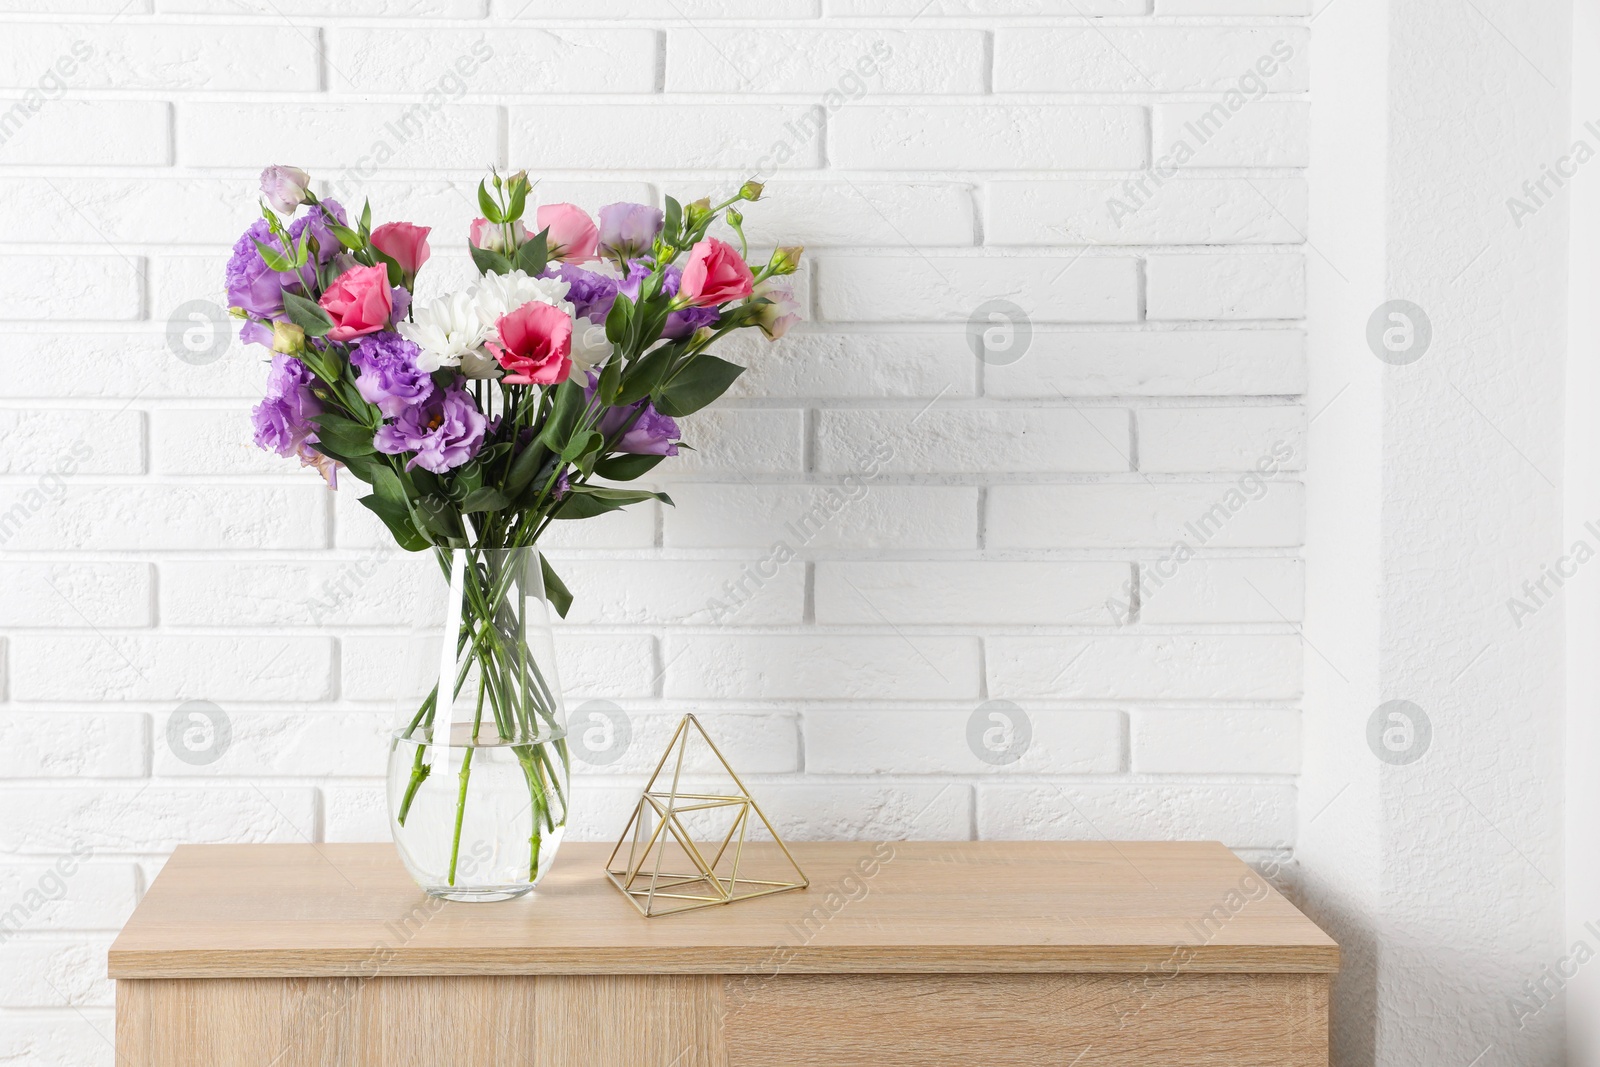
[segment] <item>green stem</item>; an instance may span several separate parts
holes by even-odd
[[[458,667],[454,691],[460,694],[475,663],[479,669],[475,717],[458,779],[447,884],[455,885],[473,760],[486,708],[493,715],[500,741],[511,741],[529,792],[531,811],[528,860],[529,881],[538,879],[540,856],[544,834],[557,830],[557,804],[564,805],[562,780],[570,765],[565,739],[559,735],[555,694],[527,645],[526,599],[509,600],[524,578],[514,556],[502,556],[479,545],[466,550],[463,587],[451,593],[462,597],[463,618],[457,641]],[[419,745],[398,817],[401,826],[422,783],[432,771],[424,756],[425,745]],[[435,729],[450,727],[437,713],[439,692],[437,686],[419,708],[401,737],[411,737],[424,722]],[[442,569],[447,576],[452,570],[449,551],[436,551]],[[526,535],[520,531],[511,537],[510,553],[523,546],[514,543]],[[433,737],[433,744],[449,744],[450,738]]]
[[[480,687],[470,743],[465,746],[462,768],[459,774],[459,786],[449,869],[447,884],[453,886],[455,882],[461,835],[472,760],[483,713],[484,690]],[[449,744],[452,738],[446,737],[445,743]]]

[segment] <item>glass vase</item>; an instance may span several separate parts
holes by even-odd
[[[461,901],[505,900],[530,891],[549,869],[566,830],[569,761],[564,710],[556,671],[552,632],[537,548],[437,550],[437,561],[445,580],[437,583],[444,599],[436,665],[422,664],[435,683],[392,737],[386,778],[391,829],[401,859],[415,880],[431,895]]]

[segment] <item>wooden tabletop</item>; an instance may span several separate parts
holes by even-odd
[[[449,903],[426,897],[406,875],[391,844],[183,846],[174,853],[109,951],[111,978],[385,975],[703,973],[914,973],[1121,972],[1164,968],[1198,972],[1296,973],[1337,971],[1339,946],[1218,842],[828,842],[791,845],[812,888],[679,915],[644,919],[602,875],[611,845],[567,843],[536,893],[495,904]]]

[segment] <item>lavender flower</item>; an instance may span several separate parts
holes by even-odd
[[[648,252],[662,229],[664,220],[663,212],[647,205],[623,202],[602,207],[599,212],[599,250],[626,260]]]
[[[394,333],[388,331],[363,336],[350,351],[350,362],[359,372],[356,387],[362,398],[378,407],[385,417],[393,419],[409,408],[425,401],[432,395],[434,388],[430,375],[418,367],[417,361],[420,351],[416,345]]]
[[[406,408],[391,422],[380,428],[374,438],[374,445],[379,452],[392,455],[413,452],[417,453],[406,463],[409,470],[419,466],[434,473],[442,473],[471,461],[482,446],[487,429],[487,421],[458,381],[442,392],[436,390],[425,402]]]
[[[634,454],[676,456],[679,451],[677,443],[680,437],[679,429],[674,419],[661,414],[646,400],[630,406],[609,408],[601,418],[597,428],[608,440],[631,421],[631,425],[613,446],[617,451]]]
[[[255,241],[272,248],[275,242],[266,219],[257,219],[236,243],[225,271],[225,282],[230,306],[240,308],[254,319],[277,319],[283,316],[283,292],[285,275],[270,270],[263,261]],[[272,344],[271,330],[253,321],[247,321],[241,333],[241,338],[245,343]]]
[[[710,325],[719,318],[715,307],[688,307],[668,315],[661,336],[671,340],[679,340],[689,336],[702,326]],[[651,271],[649,264],[642,260],[630,261],[628,274],[619,291],[626,293],[631,300],[637,301],[642,283]],[[662,277],[661,291],[670,297],[675,296],[681,283],[682,270],[675,265],[668,265]]]
[[[348,226],[346,214],[339,202],[332,200],[322,200],[305,215],[293,220],[288,228],[291,239],[296,242],[308,227],[317,246],[317,259],[324,264],[343,251],[343,246],[332,233],[328,219],[330,215],[341,226]]]
[[[296,167],[281,165],[272,165],[263,170],[260,181],[261,192],[270,205],[281,214],[292,214],[305,200],[310,178],[306,172]]]
[[[253,319],[288,321],[283,309],[283,291],[288,288],[305,295],[309,270],[302,279],[292,273],[271,271],[262,259],[256,243],[282,253],[284,249],[273,235],[266,219],[257,219],[235,244],[225,271],[225,282],[230,306],[242,309]],[[289,224],[288,232],[294,242],[308,227],[317,243],[319,260],[328,261],[341,249],[337,239],[333,237],[322,211],[327,210],[344,226],[345,216],[342,208],[336,201],[323,201],[316,209]],[[240,332],[242,342],[272,346],[272,328],[249,320]]]
[[[586,318],[598,325],[604,324],[622,283],[618,279],[573,265],[564,263],[552,272],[546,273],[567,282],[569,286],[565,299],[573,304],[575,317]]]
[[[315,378],[301,361],[293,357],[281,354],[273,357],[264,398],[253,410],[254,444],[283,456],[297,456],[305,463],[316,463],[321,456],[309,447],[318,441],[312,417],[322,413],[323,407],[309,389]]]

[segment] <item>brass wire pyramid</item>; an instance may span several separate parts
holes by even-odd
[[[765,895],[807,888],[810,884],[785,844],[695,716],[689,713],[681,720],[607,863],[607,876],[646,918],[695,910]],[[686,753],[697,735],[732,782],[733,793],[681,792]],[[751,813],[770,836],[797,880],[752,877],[745,846],[752,830]],[[689,824],[711,832],[702,835],[712,840],[698,844]],[[670,759],[672,766],[670,788],[658,788]],[[626,864],[618,864],[626,845]]]

